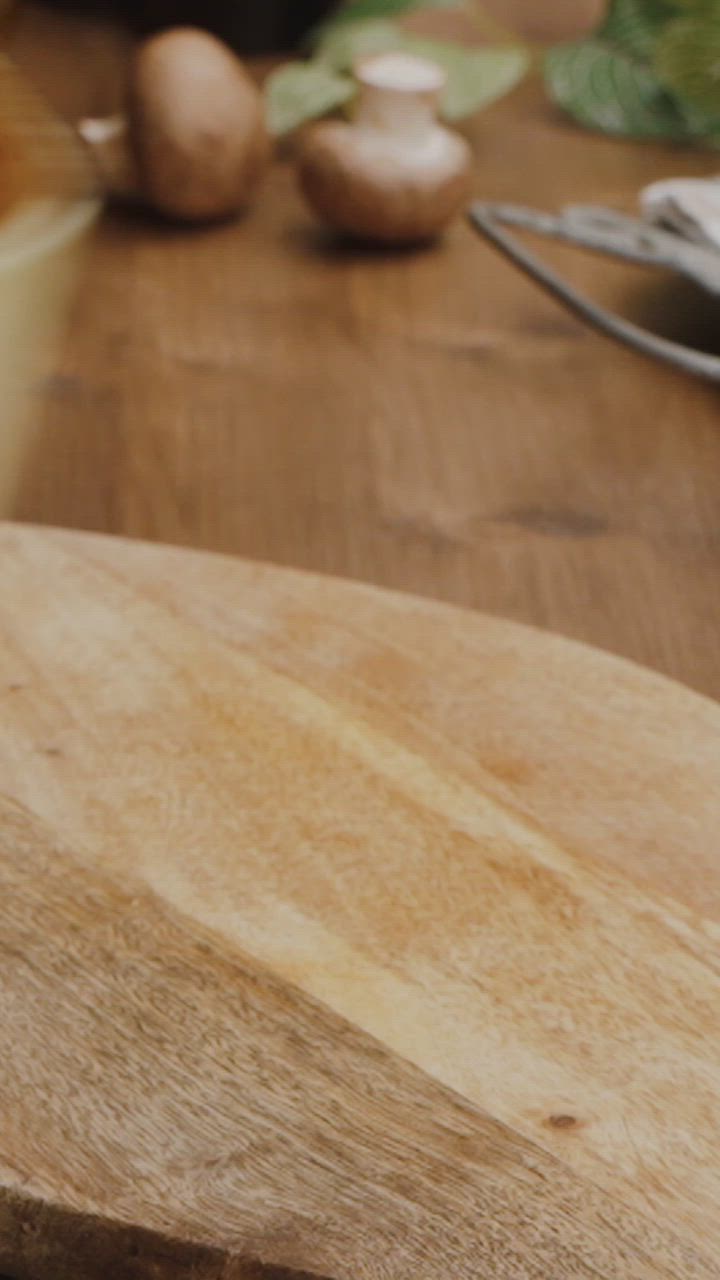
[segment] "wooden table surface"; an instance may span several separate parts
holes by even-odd
[[[720,697],[720,427],[717,390],[645,361],[588,332],[513,270],[460,223],[437,248],[416,254],[343,251],[320,233],[296,193],[291,162],[285,156],[275,165],[253,211],[238,224],[200,231],[173,230],[121,213],[108,213],[98,233],[58,364],[39,390],[40,442],[25,475],[17,515],[25,519],[209,548],[356,578],[471,606],[557,630],[648,664]],[[572,200],[632,207],[638,188],[662,175],[711,175],[719,166],[713,154],[621,143],[578,132],[553,110],[536,80],[476,119],[468,129],[477,153],[477,194],[550,207]],[[46,19],[31,10],[14,35],[17,54],[66,112],[97,111],[117,101],[124,45],[114,31]],[[714,349],[718,305],[670,278],[554,248],[545,253],[599,299],[658,330]]]

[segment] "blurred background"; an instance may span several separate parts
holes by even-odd
[[[131,27],[146,31],[180,23],[190,23],[206,27],[227,39],[245,52],[255,53],[294,47],[303,35],[334,7],[334,0],[204,0],[149,0],[148,4],[133,0],[48,0],[48,6],[78,13],[122,17]],[[603,0],[552,0],[548,3],[527,4],[527,0],[486,0],[481,7],[499,21],[530,39],[550,40],[580,33],[590,28],[596,23],[603,8]],[[452,21],[445,14],[444,22]]]

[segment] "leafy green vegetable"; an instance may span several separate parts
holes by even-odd
[[[551,96],[580,123],[606,132],[639,138],[664,138],[675,141],[703,140],[715,144],[720,141],[720,0],[611,0],[604,22],[593,38],[554,49],[546,58],[546,79]]]
[[[720,113],[720,4],[708,6],[669,23],[654,49],[654,68],[661,82],[691,107],[716,114]]]
[[[402,44],[404,48],[440,65],[447,75],[447,83],[442,104],[442,116],[449,121],[461,119],[477,112],[508,92],[522,79],[528,69],[530,59],[527,51],[521,47],[496,48],[492,47],[471,48],[407,36]]]
[[[639,138],[669,138],[686,141],[689,133],[688,123],[671,95],[665,91],[652,69],[600,40],[589,40],[560,47],[551,51],[546,58],[546,76],[552,97],[582,125],[610,133]]]
[[[646,60],[651,57],[657,40],[668,20],[678,15],[678,7],[674,0],[613,0],[599,32],[599,37],[634,58]]]
[[[352,98],[354,93],[354,87],[349,77],[339,74],[330,67],[321,63],[294,63],[280,68],[270,76],[266,88],[266,106],[269,131],[279,136],[288,133],[307,121],[332,112]]]

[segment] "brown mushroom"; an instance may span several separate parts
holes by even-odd
[[[227,217],[245,209],[270,158],[271,146],[265,123],[262,96],[239,58],[217,38],[194,28],[174,28],[144,42],[138,49],[131,69],[126,117],[82,120],[77,128],[95,154],[99,170],[109,192],[125,198],[136,196],[167,216],[181,220],[200,221]]]
[[[446,78],[441,68],[426,59],[400,51],[376,55],[361,62],[355,71],[359,90],[352,121],[328,120],[308,129],[301,145],[299,172],[300,185],[313,210],[332,227],[354,236],[382,243],[410,243],[425,240],[438,234],[457,213],[469,195],[473,155],[465,140],[439,123],[436,113]]]

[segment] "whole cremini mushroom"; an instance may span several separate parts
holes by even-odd
[[[438,122],[437,113],[446,75],[437,64],[404,51],[378,54],[362,61],[356,69],[358,92],[352,121],[329,120],[309,128],[301,144],[298,179],[308,202],[321,219],[338,230],[363,239],[388,244],[413,243],[435,237],[457,213],[469,195],[473,156],[467,141]]]
[[[124,198],[135,196],[170,218],[195,222],[226,217],[245,209],[269,160],[271,149],[261,94],[238,57],[217,38],[194,28],[175,28],[147,40],[137,49],[130,72],[126,116],[83,120],[77,128],[94,153],[102,177],[109,192]]]

